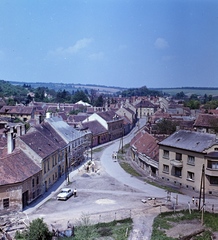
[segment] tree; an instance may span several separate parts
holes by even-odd
[[[101,94],[94,103],[94,106],[98,107],[102,107],[104,102],[103,97]]]
[[[181,92],[176,94],[175,97],[177,99],[184,99],[186,96],[182,90]]]
[[[192,99],[184,103],[185,108],[186,107],[189,107],[191,109],[199,109],[201,104],[200,105],[200,101],[198,100]]]
[[[81,100],[84,102],[87,102],[88,104],[89,100],[86,94],[81,90],[79,91],[80,90],[76,91],[72,98],[72,102],[75,103]]]
[[[99,236],[98,232],[94,225],[91,225],[90,218],[86,214],[82,213],[80,220],[77,223],[77,227],[75,229],[75,235],[73,239],[78,240],[84,239],[89,240],[97,239]]]
[[[161,134],[165,134],[170,135],[176,131],[176,123],[172,121],[167,119],[164,119],[162,120],[156,124],[157,130],[158,133]]]
[[[24,239],[33,240],[48,240],[52,239],[52,234],[49,230],[47,225],[43,220],[42,218],[38,218],[30,222],[30,224],[25,233]]]

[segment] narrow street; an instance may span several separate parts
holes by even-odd
[[[55,186],[41,199],[22,213],[25,222],[31,221],[36,218],[41,217],[50,227],[52,226],[59,230],[67,228],[67,221],[75,225],[83,214],[87,215],[93,224],[98,222],[111,221],[115,219],[121,219],[132,216],[134,223],[133,228],[129,238],[131,240],[146,240],[150,239],[152,228],[153,220],[160,212],[164,211],[173,210],[173,206],[177,209],[186,209],[189,201],[191,203],[191,196],[187,195],[171,193],[171,201],[167,201],[167,194],[165,190],[153,186],[130,175],[124,171],[116,160],[112,157],[112,153],[119,150],[120,140],[117,140],[102,147],[102,151],[93,151],[93,160],[95,164],[95,170],[87,172],[85,165],[81,166],[70,173],[70,181],[69,185],[65,179],[60,185],[60,182]],[[56,196],[60,189],[65,186],[73,188],[72,189],[76,188],[78,195],[76,198],[72,197],[66,201],[57,201]],[[133,131],[123,139],[124,145],[128,143],[136,132]],[[208,199],[207,206],[215,202],[215,199]],[[176,195],[178,195],[178,205],[175,205],[176,201]],[[193,204],[192,208],[196,208]]]

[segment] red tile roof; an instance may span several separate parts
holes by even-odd
[[[46,137],[40,132],[36,130],[33,132],[31,132],[24,135],[19,138],[24,142],[36,153],[42,158],[44,158],[48,156],[58,150],[58,146],[52,141],[50,140]]]
[[[199,127],[204,127],[213,128],[214,123],[218,121],[218,115],[206,114],[199,114],[194,124],[194,126]]]
[[[140,131],[131,141],[131,145],[135,147],[139,153],[145,154],[145,155],[150,157],[150,158],[154,160],[159,161],[159,147],[157,143],[157,139],[148,133],[144,131]]]
[[[34,109],[34,107],[30,106],[3,106],[0,110],[0,114],[23,114],[28,115],[32,114],[32,113]]]
[[[4,158],[0,158],[0,185],[10,184],[22,182],[31,177],[37,173],[41,171],[40,167],[35,164],[25,153],[20,150],[16,149],[13,153],[8,155]]]
[[[107,130],[97,121],[90,121],[88,122],[82,123],[82,125],[84,128],[88,128],[94,135],[98,135],[103,133],[107,133]]]

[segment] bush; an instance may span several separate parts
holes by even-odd
[[[26,231],[22,233],[20,232],[16,232],[15,237],[16,240],[22,240],[20,239],[27,240],[48,240],[52,239],[52,234],[49,230],[47,224],[42,221],[44,220],[40,218],[36,218],[38,219],[33,220],[30,224]]]

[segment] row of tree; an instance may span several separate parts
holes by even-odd
[[[208,95],[206,94],[203,96],[198,96],[197,94],[193,94],[189,97],[186,95],[185,95],[183,91],[178,93],[174,96],[175,99],[182,100],[184,104],[185,107],[189,107],[191,109],[199,109],[202,105],[205,110],[214,109],[216,109],[218,106],[218,100],[213,97],[212,95]]]

